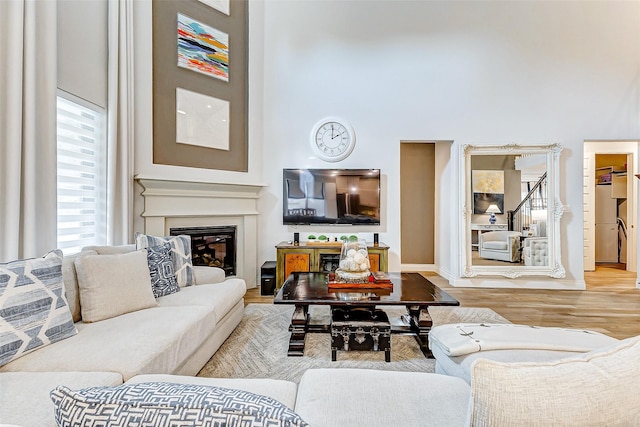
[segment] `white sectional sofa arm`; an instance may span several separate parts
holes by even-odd
[[[199,266],[194,266],[193,269],[195,281],[195,285],[221,283],[225,281],[225,273],[223,269],[217,267]]]

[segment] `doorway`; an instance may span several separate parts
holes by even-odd
[[[616,266],[630,272],[637,272],[637,237],[636,228],[638,211],[636,198],[637,180],[634,175],[637,170],[638,152],[638,141],[584,141],[584,183],[583,187],[584,225],[584,270],[590,272],[607,269],[596,269],[596,266]]]
[[[423,265],[434,264],[435,238],[434,239],[435,207],[435,143],[423,142],[404,142],[400,143],[400,204],[401,260],[401,264]]]

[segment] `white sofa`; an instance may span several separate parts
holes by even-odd
[[[134,376],[124,386],[164,383],[218,387],[240,390],[275,399],[277,404],[292,409],[305,422],[314,427],[383,427],[398,425],[409,427],[490,426],[574,426],[639,426],[640,408],[636,401],[640,388],[640,337],[635,337],[586,353],[549,362],[500,362],[481,357],[471,365],[471,384],[455,376],[428,373],[385,371],[365,369],[310,369],[304,373],[298,385],[290,381],[266,379],[223,379],[159,374]],[[48,377],[48,383],[35,385],[35,380],[31,379],[31,386],[37,394],[28,398],[31,406],[21,405],[27,410],[32,407],[37,413],[47,409],[50,417],[35,425],[53,425],[53,406],[47,392],[57,383]],[[181,414],[177,407],[182,395],[175,395],[169,405],[150,406],[149,413],[168,410],[180,420]],[[89,407],[88,412],[95,412],[100,406],[120,408],[116,416],[123,416],[127,409],[126,401],[93,401],[96,408]],[[87,379],[75,378],[69,388],[87,387]],[[207,408],[196,401],[188,401],[190,411]],[[12,395],[10,404],[20,404],[22,396]],[[250,394],[246,402],[251,407],[256,400]],[[270,405],[267,416],[278,417]],[[269,425],[308,425],[274,423]],[[87,406],[79,404],[78,413]],[[186,425],[203,425],[192,421]],[[21,420],[34,414],[29,412]]]
[[[451,426],[550,425],[552,420],[558,425],[638,425],[640,409],[636,402],[640,389],[640,337],[622,341],[613,340],[612,345],[592,352],[549,362],[523,363],[502,363],[481,357],[469,366],[469,383],[458,376],[426,373],[381,371],[364,369],[311,369],[304,374],[299,384],[287,381],[267,379],[223,379],[193,377],[239,322],[243,311],[244,282],[237,279],[226,279],[212,270],[199,270],[195,271],[197,285],[159,299],[159,306],[88,324],[78,323],[78,334],[25,355],[0,368],[0,424],[43,427],[56,425],[51,391],[61,385],[73,390],[99,386],[110,392],[114,386],[125,387],[155,383],[213,386],[236,389],[269,397],[294,410],[308,424],[315,427],[343,426]],[[67,259],[65,274],[67,295],[71,304],[77,291]],[[120,400],[65,407],[73,412],[108,405],[121,405]],[[439,356],[436,348],[432,347],[440,370],[449,356]],[[175,399],[162,410],[174,410]],[[189,405],[191,411],[198,409],[197,399]],[[202,425],[191,422],[183,425]]]
[[[510,262],[520,262],[520,233],[513,231],[491,231],[478,234],[478,241],[479,255],[481,258],[505,261]]]
[[[0,367],[0,424],[16,424],[26,426],[40,426],[55,425],[48,393],[57,383],[77,387],[121,384],[139,374],[165,374],[196,375],[241,321],[244,311],[245,281],[238,278],[226,278],[223,270],[212,267],[193,267],[196,285],[181,288],[179,292],[158,298],[157,306],[135,311],[92,323],[84,323],[79,317],[81,312],[78,283],[73,262],[80,254],[63,258],[63,274],[69,307],[76,321],[77,334],[31,352]],[[93,247],[98,254],[127,253],[136,249],[134,245],[117,247]]]

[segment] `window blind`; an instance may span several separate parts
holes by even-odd
[[[106,240],[106,160],[105,112],[99,108],[80,104],[62,96],[57,96],[57,230],[58,248],[66,254],[79,252],[83,247],[89,245],[104,244]]]

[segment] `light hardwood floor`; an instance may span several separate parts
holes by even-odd
[[[490,308],[514,323],[533,325],[580,328],[595,330],[620,339],[640,335],[640,289],[635,287],[636,274],[627,272],[616,265],[597,266],[596,272],[585,272],[586,291],[558,291],[523,289],[494,289],[456,288],[449,286],[443,278],[434,279],[437,285],[460,301],[461,306]],[[244,303],[273,303],[273,296],[261,296],[259,288],[248,290]],[[438,276],[431,272],[420,272],[426,277]]]

